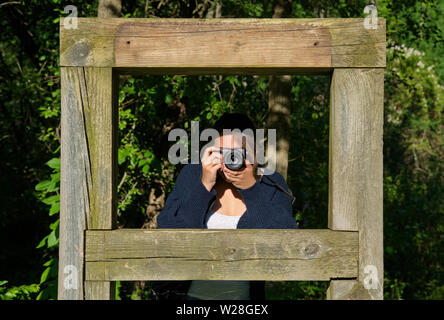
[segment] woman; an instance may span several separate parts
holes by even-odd
[[[249,139],[240,139],[234,134],[224,134],[223,129],[238,129],[242,131],[249,129],[255,132],[254,125],[246,115],[233,113],[235,114],[225,114],[216,122],[215,127],[220,136],[214,140],[214,145],[205,150],[200,164],[187,164],[181,171],[176,181],[175,186],[168,198],[164,209],[157,217],[158,228],[191,228],[226,229],[230,228],[247,229],[294,229],[298,228],[292,214],[291,200],[282,188],[288,189],[284,179],[279,173],[275,172],[269,176],[272,180],[257,174],[257,164],[254,154],[254,148],[248,143]],[[253,300],[265,298],[263,281],[192,280],[188,289],[186,298],[192,300],[213,300],[230,299]],[[239,148],[246,148],[247,157],[245,164],[241,170],[231,170],[224,164],[220,148],[228,149]],[[282,187],[277,188],[276,183]]]

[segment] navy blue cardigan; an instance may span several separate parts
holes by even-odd
[[[206,215],[210,206],[216,195],[214,187],[209,192],[201,182],[202,167],[200,163],[198,164],[188,164],[180,172],[173,189],[168,197],[164,208],[157,217],[158,228],[185,228],[206,229],[205,222]],[[247,189],[238,189],[246,205],[247,209],[238,222],[237,229],[297,229],[298,227],[295,220],[292,215],[292,207],[290,198],[266,179],[259,180],[251,187]],[[250,295],[252,300],[261,300],[265,299],[264,285],[265,281],[250,281]],[[288,191],[288,187],[281,174],[276,172],[269,176],[272,179],[283,187]],[[186,283],[192,284],[191,280]]]
[[[201,182],[201,177],[202,171],[201,164],[188,164],[181,171],[176,181],[174,188],[168,197],[164,208],[157,217],[158,228],[198,228],[205,229],[205,218],[211,203],[215,198],[216,192],[214,188],[209,192]],[[265,178],[258,180],[253,186],[247,189],[238,189],[246,205],[247,209],[245,213],[240,217],[237,227],[239,229],[296,229],[298,228],[295,220],[292,215],[292,208],[290,198]],[[288,190],[288,186],[280,173],[276,172],[269,177]]]

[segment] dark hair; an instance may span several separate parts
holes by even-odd
[[[251,129],[255,139],[256,128],[251,120],[246,114],[240,113],[224,113],[215,123],[214,127],[219,133],[221,136],[223,133],[223,129],[229,129],[231,130],[238,129],[243,132],[246,129]]]

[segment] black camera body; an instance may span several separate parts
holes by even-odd
[[[245,168],[246,150],[243,148],[236,148],[232,149],[226,148],[222,148],[217,151],[222,154],[223,158],[223,162],[226,167],[230,170],[237,171],[239,171]]]

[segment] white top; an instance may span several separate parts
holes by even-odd
[[[188,295],[205,300],[250,300],[250,281],[216,280],[192,280],[191,285],[188,291]],[[212,210],[211,209],[207,216],[206,225],[208,229],[236,229],[239,220],[241,216],[232,216],[221,214]]]
[[[238,222],[241,216],[231,216],[218,213],[219,212],[210,211],[209,218],[210,219],[207,219],[206,225],[208,229],[236,229],[237,227]]]

